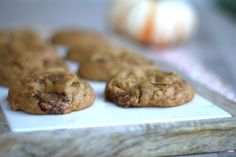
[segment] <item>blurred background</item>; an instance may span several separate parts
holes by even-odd
[[[236,2],[232,0],[186,0],[195,10],[197,23],[195,23],[196,29],[192,37],[183,43],[172,46],[165,46],[164,55],[162,54],[163,48],[155,46],[156,53],[159,53],[159,57],[168,62],[174,66],[180,65],[187,72],[193,70],[193,75],[197,75],[200,80],[204,79],[206,76],[211,77],[203,81],[205,83],[209,85],[214,84],[214,81],[218,81],[221,87],[215,87],[215,89],[220,90],[223,86],[227,92],[232,93],[236,88],[236,7]],[[62,27],[73,27],[77,26],[94,29],[106,33],[109,29],[109,16],[111,13],[111,0],[42,0],[38,1],[34,0],[0,0],[0,28],[17,27],[15,26],[26,27],[31,27],[51,29]],[[186,59],[184,60],[180,60],[180,62],[185,62],[185,64],[171,61],[171,54],[175,57],[173,51],[177,51],[183,55],[177,55]],[[190,66],[194,63],[195,68]],[[187,63],[190,59],[191,63]],[[217,76],[217,80],[213,78]]]

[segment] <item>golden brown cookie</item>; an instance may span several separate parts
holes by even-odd
[[[9,43],[9,38],[6,32],[4,31],[0,31],[0,49],[4,48],[7,43]]]
[[[45,68],[62,68],[67,69],[67,68],[64,63],[62,59],[61,59],[56,51],[51,45],[46,43],[32,47],[20,41],[16,41],[18,42],[11,42],[13,43],[9,44],[8,49],[9,52],[28,53],[32,53],[36,58],[36,55],[38,59],[42,60],[43,63]]]
[[[4,49],[0,49],[1,53],[0,54],[0,84],[5,86],[9,86],[17,80],[23,78],[28,74],[38,70],[56,69],[60,69],[69,70],[65,65],[63,61],[59,57],[55,51],[50,46],[44,45],[40,47],[37,47],[37,49],[29,49],[25,47],[25,45],[20,42],[14,42],[9,44]]]
[[[6,30],[0,30],[0,48],[4,47],[5,46],[10,43],[17,41],[21,41],[22,42],[30,47],[37,47],[39,45],[43,44],[44,42],[43,38],[40,35],[40,34],[34,31],[30,30],[25,30],[27,29],[22,30],[18,29],[20,30],[15,29],[9,30],[10,29]]]
[[[51,40],[53,44],[61,45],[66,47],[70,47],[75,46],[78,44],[83,43],[90,43],[88,42],[97,43],[102,43],[106,42],[106,41],[105,37],[101,34],[97,32],[90,30],[82,30],[76,29],[78,30],[62,30],[54,33]]]
[[[192,87],[185,81],[175,74],[174,73],[162,72],[155,69],[149,70],[138,70],[128,71],[122,72],[117,75],[108,81],[106,85],[105,94],[106,99],[113,102],[119,106],[127,108],[128,107],[168,107],[180,105],[185,103],[191,101],[194,96],[194,91]]]
[[[80,79],[73,74],[60,71],[52,72],[49,71],[45,72],[45,71],[30,75],[21,80],[16,82],[10,87],[7,99],[12,110],[21,111],[33,114],[64,114],[83,109],[89,107],[93,103],[95,98],[95,94],[93,90],[90,86],[86,81]]]
[[[88,61],[95,55],[101,55],[112,54],[116,53],[116,54],[120,53],[125,50],[108,44],[92,43],[87,43],[85,44],[81,43],[74,47],[71,47],[68,51],[66,58],[67,59],[71,61],[73,61],[79,64],[81,64]]]
[[[135,68],[140,68],[140,69],[148,67],[153,67],[154,65],[152,62],[141,56],[137,54],[131,52],[127,50],[123,49],[124,50],[115,51],[111,53],[104,52],[91,54],[88,59],[87,62],[82,62],[84,63],[80,64],[79,72],[78,74],[82,77],[86,79],[100,81],[105,81],[122,71],[127,70],[129,70]]]
[[[15,81],[24,77],[28,74],[33,72],[39,69],[43,69],[44,67],[42,61],[40,60],[32,54],[20,53],[12,53],[14,52],[9,53],[6,51],[1,53],[0,54],[0,65],[1,63],[0,70],[0,84],[6,86],[11,86],[9,85],[15,82]]]

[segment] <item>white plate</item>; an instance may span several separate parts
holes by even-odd
[[[22,112],[16,111],[12,111],[8,106],[6,99],[8,89],[0,87],[0,100],[1,106],[8,122],[11,130],[17,132],[27,131],[50,130],[57,129],[80,128],[110,126],[123,125],[136,124],[151,123],[170,122],[191,120],[208,119],[226,117],[231,117],[231,115],[226,112],[197,94],[192,101],[181,106],[169,108],[131,108],[127,109],[119,107],[111,103],[105,101],[103,94],[105,83],[89,82],[95,90],[97,95],[96,100],[92,106],[86,109],[68,114],[64,115],[33,115]]]
[[[89,81],[90,85],[95,89],[96,95],[96,99],[93,105],[86,109],[68,114],[64,115],[33,115],[22,112],[16,111],[12,111],[9,107],[6,99],[8,91],[7,88],[0,87],[0,102],[4,115],[5,115],[11,130],[15,132],[32,131],[62,129],[76,128],[99,127],[105,126],[128,125],[136,124],[170,122],[192,120],[207,119],[227,117],[231,117],[231,115],[223,110],[202,97],[198,95],[195,95],[194,99],[190,102],[180,106],[168,108],[129,108],[127,109],[119,107],[114,104],[104,101],[104,94],[105,83]],[[78,69],[77,65],[71,62],[65,62],[70,67],[72,71],[76,71]],[[65,49],[59,47],[60,53],[61,56],[65,56]]]

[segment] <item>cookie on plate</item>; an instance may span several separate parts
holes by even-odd
[[[79,63],[84,62],[82,61],[87,61],[88,57],[92,54],[96,53],[100,53],[106,51],[113,47],[108,43],[104,43],[86,42],[81,42],[74,46],[69,48],[67,54],[66,59]]]
[[[33,114],[64,114],[83,109],[89,107],[93,103],[95,98],[95,94],[93,90],[87,82],[78,78],[75,74],[69,73],[62,71],[43,71],[45,72],[40,72],[29,75],[23,79],[15,82],[10,88],[7,99],[12,110],[21,111]]]
[[[78,30],[73,29],[75,30],[62,30],[54,33],[52,37],[51,42],[55,44],[67,47],[75,46],[80,43],[82,42],[83,43],[89,42],[98,43],[102,43],[106,42],[106,41],[105,37],[101,34],[97,32],[89,30],[76,29]]]
[[[1,51],[0,56],[0,84],[5,86],[9,86],[17,80],[23,78],[28,75],[28,74],[38,70],[55,69],[63,69],[67,72],[69,70],[64,63],[62,59],[60,59],[56,52],[50,47],[46,46],[46,45],[36,49],[31,49],[25,48],[25,46],[18,42],[13,42],[3,49],[0,50]]]
[[[194,91],[192,87],[184,80],[180,78],[180,77],[173,73],[164,72],[154,69],[149,70],[138,70],[128,71],[122,72],[117,75],[108,81],[106,85],[105,94],[106,99],[118,105],[119,106],[127,108],[128,107],[168,107],[180,105],[191,101],[194,96]]]
[[[16,53],[12,52],[10,53],[6,51],[0,53],[0,65],[1,63],[0,70],[0,84],[5,86],[9,86],[17,80],[22,78],[31,73],[39,69],[43,69],[44,67],[42,61],[40,60],[32,54],[20,53]]]
[[[22,54],[23,53],[31,53],[40,60],[42,60],[43,64],[44,64],[45,68],[61,68],[68,69],[65,65],[63,61],[59,56],[55,49],[52,46],[52,45],[46,43],[32,47],[20,41],[16,41],[18,42],[11,42],[13,43],[9,44],[8,49],[9,52],[17,52]]]
[[[131,69],[136,68],[142,69],[143,68],[150,67],[154,67],[153,63],[147,59],[137,54],[133,53],[128,50],[123,49],[121,50],[115,50],[109,53],[97,53],[91,54],[87,60],[87,62],[83,62],[80,66],[78,74],[82,77],[86,79],[100,81],[105,81],[122,71]]]
[[[85,44],[81,43],[74,47],[71,47],[68,51],[66,58],[67,59],[71,61],[73,61],[79,64],[81,64],[90,60],[91,57],[92,59],[94,55],[98,56],[99,55],[111,54],[116,53],[116,54],[121,52],[123,51],[122,49],[108,44],[91,43],[87,43]]]
[[[41,36],[40,35],[40,34],[34,31],[25,29],[7,29],[5,30],[0,30],[0,48],[4,47],[5,46],[10,43],[17,41],[19,41],[23,42],[30,47],[37,47],[39,45],[43,44],[45,42]]]

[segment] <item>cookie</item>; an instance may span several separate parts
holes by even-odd
[[[31,47],[37,47],[39,45],[43,44],[44,42],[43,38],[40,35],[40,34],[34,31],[30,30],[21,30],[14,29],[10,30],[0,30],[0,48],[4,47],[5,46],[10,43],[17,41],[20,41],[27,45]]]
[[[64,114],[69,113],[73,111],[77,111],[89,107],[93,103],[95,98],[95,94],[93,90],[87,82],[78,78],[75,74],[67,73],[60,71],[56,71],[52,72],[48,71],[47,72],[42,72],[36,73],[29,75],[23,79],[16,82],[10,87],[7,99],[9,103],[11,109],[17,111],[22,111],[33,114]]]
[[[0,49],[4,48],[7,43],[9,43],[9,37],[8,37],[6,32],[4,31],[0,31]]]
[[[12,42],[8,47],[8,51],[12,52],[25,53],[31,53],[36,56],[37,56],[38,59],[42,60],[43,63],[45,68],[61,68],[68,69],[65,65],[63,61],[59,56],[55,49],[49,44],[46,44],[46,43],[32,47],[19,41],[15,42]]]
[[[95,55],[103,55],[116,53],[116,54],[123,50],[120,48],[118,48],[108,44],[90,43],[85,44],[81,43],[74,47],[71,47],[68,51],[66,58],[67,59],[71,61],[75,62],[79,64],[86,62]]]
[[[82,42],[83,43],[91,43],[89,42],[96,43],[102,43],[106,42],[106,41],[105,37],[101,34],[97,32],[89,30],[82,30],[76,29],[78,30],[62,30],[54,33],[51,40],[52,43],[63,46],[68,47],[76,46],[78,44]]]
[[[148,67],[152,67],[155,66],[152,62],[141,56],[123,49],[123,51],[115,51],[115,53],[96,53],[90,56],[88,60],[80,65],[79,71],[78,74],[83,78],[91,80],[101,81],[105,81],[122,71],[131,69],[136,68],[140,68],[140,69]]]
[[[20,53],[16,53],[12,52],[10,53],[6,51],[0,53],[0,65],[1,63],[0,70],[0,84],[5,86],[9,86],[17,80],[22,78],[31,73],[39,69],[43,69],[44,67],[42,61],[40,60],[32,54]]]
[[[191,101],[194,96],[194,91],[192,87],[184,80],[180,78],[180,77],[173,73],[164,72],[154,69],[149,70],[142,70],[128,71],[122,72],[117,75],[108,81],[106,85],[105,94],[106,99],[122,107],[128,108],[129,107],[170,107],[180,105]]]
[[[38,70],[51,69],[63,69],[67,72],[69,70],[64,63],[63,60],[61,60],[57,54],[51,47],[45,46],[33,50],[31,49],[26,48],[17,42],[13,42],[3,49],[0,50],[1,51],[0,56],[0,84],[5,86],[9,86],[17,80],[23,78],[28,75],[28,74]]]

